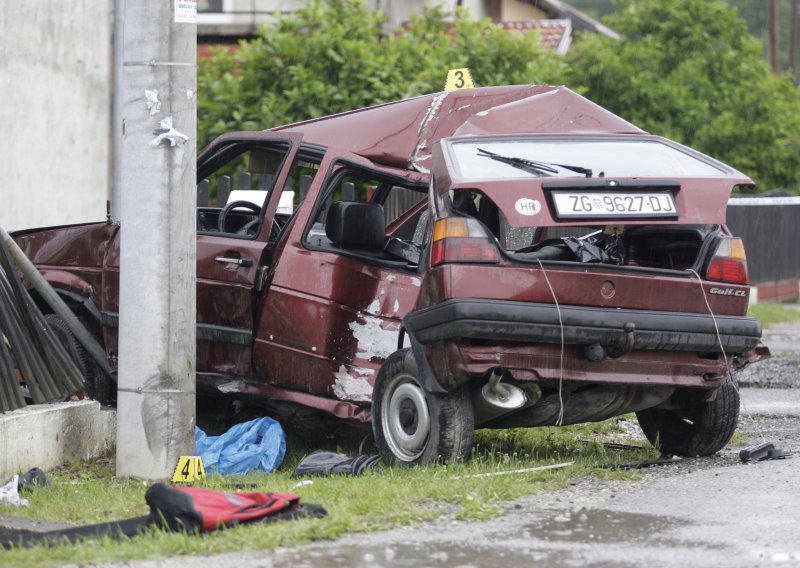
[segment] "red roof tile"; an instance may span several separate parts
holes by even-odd
[[[569,20],[563,19],[547,19],[543,20],[538,20],[497,22],[494,25],[503,29],[516,30],[526,34],[536,30],[540,31],[540,43],[543,47],[556,50],[565,42],[571,33],[571,25]]]

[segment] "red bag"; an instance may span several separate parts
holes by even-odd
[[[174,531],[201,532],[208,532],[242,523],[248,523],[297,509],[299,505],[300,497],[294,494],[260,493],[230,493],[208,489],[189,487],[174,487],[163,484],[155,484],[149,488],[145,495],[145,499],[151,509],[151,520],[156,524]]]

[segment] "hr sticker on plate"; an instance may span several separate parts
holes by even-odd
[[[538,214],[541,210],[541,203],[537,200],[529,198],[522,198],[516,201],[515,206],[516,211],[522,215],[528,216],[532,216]]]

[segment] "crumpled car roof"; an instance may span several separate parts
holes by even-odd
[[[503,134],[596,134],[603,133],[626,134],[646,134],[643,130],[563,86],[516,85],[441,92],[365,108],[279,127],[272,130],[302,133],[304,142],[340,148],[365,157],[374,162],[398,168],[429,173],[432,145],[441,138],[457,136]]]

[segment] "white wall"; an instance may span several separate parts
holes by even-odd
[[[0,126],[0,224],[7,230],[105,219],[105,203],[110,193],[112,54],[112,2],[105,0],[0,0]]]
[[[536,8],[529,3],[518,0],[502,0],[501,7],[501,21],[508,21],[512,22],[521,21],[526,21],[534,19],[545,19],[548,17],[547,13],[543,10]]]
[[[367,3],[368,6],[380,9],[387,15],[387,30],[396,30],[414,14],[420,13],[423,9],[425,5],[437,5],[441,6],[447,10],[453,10],[456,3],[454,0],[373,0]]]

